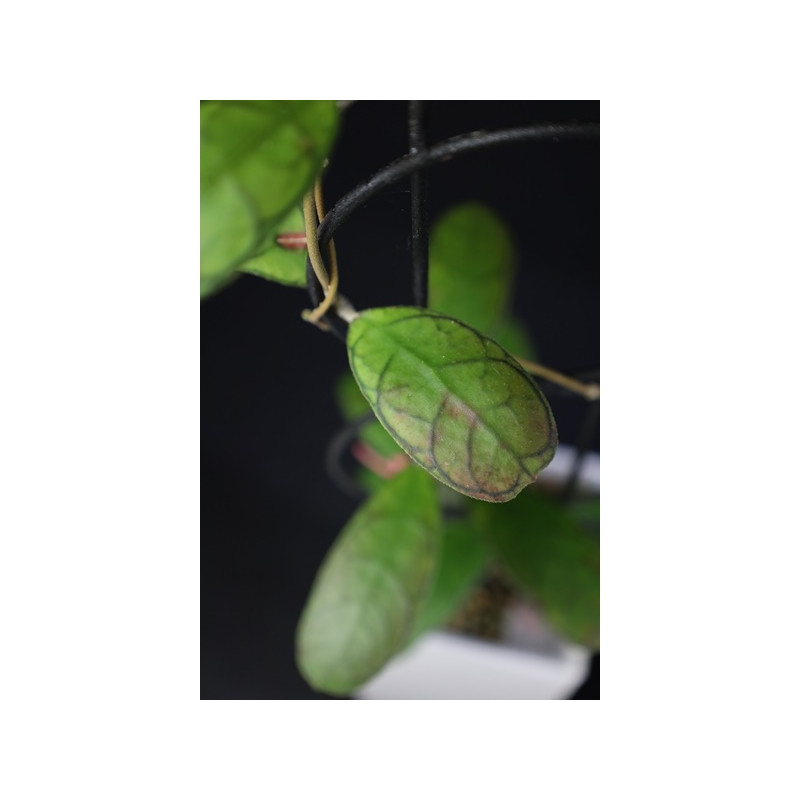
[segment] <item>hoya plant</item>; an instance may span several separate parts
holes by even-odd
[[[580,393],[590,402],[599,398],[599,387],[570,379],[540,365],[526,328],[510,312],[517,258],[513,232],[499,215],[483,203],[465,200],[434,220],[429,238],[415,215],[415,304],[355,309],[344,295],[348,264],[339,262],[332,235],[356,202],[346,196],[327,213],[322,192],[325,166],[334,149],[342,104],[332,101],[204,101],[201,105],[201,296],[216,292],[243,272],[286,286],[307,288],[314,305],[302,314],[305,321],[342,338],[350,368],[330,389],[346,424],[346,442],[358,468],[352,478],[365,499],[335,538],[318,572],[296,630],[296,662],[311,687],[333,695],[350,695],[426,631],[445,624],[488,569],[497,569],[536,605],[551,627],[568,640],[599,648],[599,500],[568,503],[533,486],[558,448],[557,422],[536,377]],[[429,165],[492,139],[461,138],[427,149],[422,145],[367,183],[367,192],[411,176],[415,200],[420,197],[419,172]],[[560,137],[596,135],[596,131],[578,126],[555,126]],[[555,132],[539,129],[510,135],[552,136]]]

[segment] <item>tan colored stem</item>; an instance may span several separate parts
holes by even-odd
[[[317,217],[320,222],[324,219],[326,213],[323,199],[321,178],[318,177],[315,181],[313,187],[314,199]]]
[[[309,191],[303,198],[303,210],[308,252],[313,270],[324,291],[326,292],[330,282],[319,248],[317,233],[318,222],[313,191]]]
[[[317,226],[324,219],[325,213],[321,178],[317,177],[313,189],[304,197],[303,208],[308,250],[312,266],[325,294],[324,300],[312,311],[303,313],[303,318],[310,322],[317,323],[336,300],[338,287],[338,263],[334,244],[332,240],[328,243],[328,250],[331,273],[330,281],[322,258],[317,237]]]
[[[519,357],[514,356],[517,361],[530,373],[546,379],[569,390],[573,391],[581,395],[588,400],[598,400],[600,397],[600,386],[597,384],[586,384],[571,378],[551,369]]]

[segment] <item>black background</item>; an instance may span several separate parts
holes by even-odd
[[[301,310],[311,305],[306,292],[244,275],[201,305],[201,698],[206,699],[326,699],[308,688],[294,666],[293,633],[316,570],[332,542],[357,505],[334,486],[324,469],[325,449],[341,422],[330,393],[334,380],[348,365],[343,343],[299,319]],[[544,364],[570,374],[599,369],[599,141],[564,141],[513,145],[459,157],[426,171],[430,219],[457,202],[480,199],[495,208],[514,231],[520,257],[513,310],[526,322]],[[403,183],[389,189],[355,212],[335,235],[343,292],[357,308],[411,303],[409,186]],[[346,109],[325,182],[327,206],[408,150],[406,101],[359,101]],[[599,121],[599,101],[430,101],[425,128],[429,145],[461,133],[542,122]],[[585,401],[553,392],[542,382],[553,408],[561,442],[575,444],[586,409]],[[592,676],[573,699],[599,699],[598,661],[594,659]],[[599,452],[599,432],[591,444]]]

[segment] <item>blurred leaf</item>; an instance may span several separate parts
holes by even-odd
[[[340,412],[346,421],[352,421],[371,411],[370,405],[359,388],[351,372],[347,371],[340,374],[334,385],[334,397]]]
[[[354,477],[355,482],[359,485],[361,489],[369,495],[382,486],[387,480],[366,467],[359,465],[356,469]]]
[[[522,493],[513,503],[489,508],[479,504],[471,505],[473,517],[485,534],[490,547],[510,576],[540,608],[550,626],[568,639],[593,648],[599,647],[599,621],[600,559],[599,538],[586,532],[566,508],[551,498],[531,491]]]
[[[277,244],[276,237],[283,233],[304,232],[304,219],[300,207],[293,208],[269,237],[256,256],[246,262],[240,267],[241,271],[289,286],[302,287],[306,286],[306,249],[294,250],[285,249]]]
[[[434,312],[411,307],[394,307],[365,310],[350,324],[347,338],[350,364],[356,380],[379,420],[409,456],[443,483],[468,496],[493,502],[504,502],[516,496],[552,460],[557,444],[556,428],[549,405],[536,384],[517,362],[494,341],[456,320]]]
[[[504,222],[488,207],[479,203],[465,203],[452,208],[437,221],[431,232],[429,263],[429,304],[431,308],[457,318],[482,332],[488,332],[497,323],[508,304],[516,256],[509,231]]]
[[[201,295],[209,293],[229,280],[232,272],[252,256],[311,185],[332,145],[337,128],[338,114],[335,101],[208,101],[201,104]]]
[[[496,341],[513,356],[536,362],[538,358],[538,353],[523,323],[518,319],[509,314],[503,318],[495,328],[489,332]]]
[[[297,630],[297,660],[300,671],[313,688],[333,694],[348,694],[373,676],[407,642],[416,613],[428,590],[435,568],[441,533],[433,481],[421,470],[412,467],[402,472],[382,486],[352,517],[327,555],[317,575]]]
[[[236,256],[244,253],[255,244],[257,223],[235,181],[224,176],[215,184],[204,191],[201,196],[201,298],[209,294],[231,280]]]
[[[594,498],[578,499],[571,502],[567,507],[568,513],[586,530],[596,535],[600,534],[600,497]]]
[[[340,374],[334,386],[334,395],[341,413],[346,421],[351,422],[368,413],[373,412],[350,371]],[[380,455],[387,458],[400,452],[399,447],[379,422],[375,419],[362,426],[359,432],[359,438],[368,445]]]
[[[412,635],[412,640],[427,630],[441,626],[451,618],[471,589],[480,579],[487,562],[488,551],[484,540],[471,520],[463,519],[445,524],[442,534],[442,543],[435,577],[429,593],[416,618]]]
[[[452,511],[458,513],[462,512],[466,498],[460,493],[456,492],[444,484],[437,481],[435,484],[438,504],[443,512]],[[366,467],[360,466],[356,468],[355,480],[368,495],[385,482],[386,478],[382,477]],[[396,455],[402,455],[403,459],[408,457],[399,447],[380,424],[376,420],[375,424],[389,439],[394,452],[383,457],[392,458]]]
[[[389,458],[401,452],[400,448],[383,427],[378,420],[374,420],[367,423],[360,429],[359,434],[360,439],[379,455],[385,458]]]

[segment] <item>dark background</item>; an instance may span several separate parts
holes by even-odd
[[[330,394],[334,380],[348,365],[343,343],[299,319],[301,310],[311,306],[307,293],[245,275],[201,305],[201,698],[206,699],[326,699],[307,686],[294,666],[294,630],[315,574],[328,548],[358,504],[338,491],[324,470],[326,444],[342,423]],[[527,323],[543,363],[571,375],[599,369],[599,140],[517,144],[462,156],[426,171],[430,219],[454,203],[481,199],[499,212],[515,232],[520,258],[513,310]],[[410,257],[410,207],[408,183],[393,186],[358,210],[335,234],[343,292],[357,308],[412,303]],[[346,109],[325,179],[327,206],[408,150],[406,101],[359,101]],[[543,122],[599,121],[599,101],[430,101],[425,126],[429,145],[462,133]],[[576,444],[586,410],[585,400],[556,392],[541,384],[553,407],[561,442]],[[599,699],[599,658],[588,681],[574,699]],[[599,432],[592,435],[591,448],[599,452]]]

